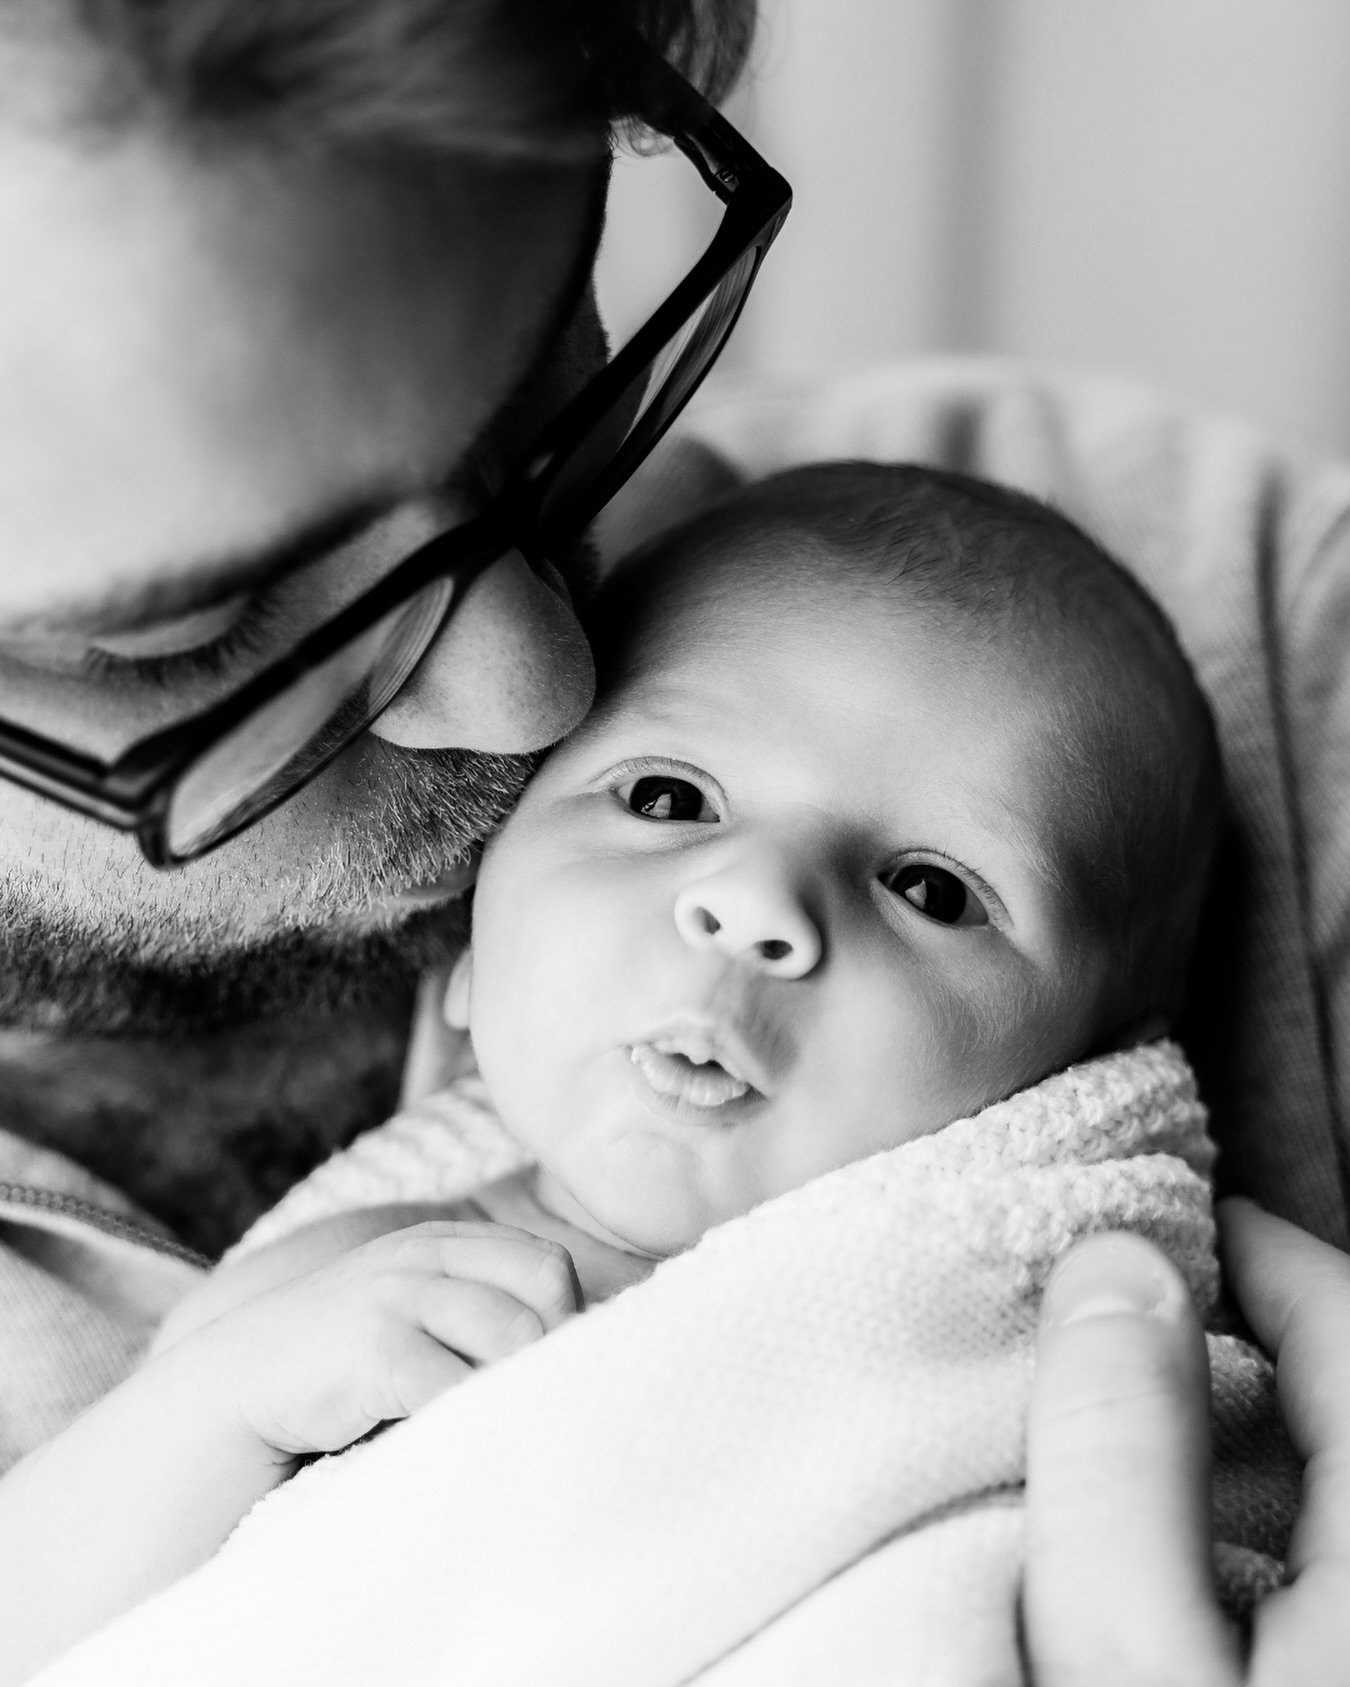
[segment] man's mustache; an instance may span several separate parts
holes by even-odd
[[[330,844],[314,864],[300,904],[303,924],[313,925],[316,913],[336,917],[362,913],[395,890],[436,881],[449,869],[466,865],[474,849],[493,833],[513,807],[540,760],[540,755],[508,755],[456,750],[413,750],[373,739],[369,742],[385,801],[377,816],[363,817],[361,825],[335,833]]]

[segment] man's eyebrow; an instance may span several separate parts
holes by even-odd
[[[208,557],[183,565],[172,574],[115,585],[102,597],[25,613],[0,623],[0,632],[17,637],[39,633],[100,633],[125,632],[213,607],[298,571],[356,536],[411,495],[408,488],[369,493],[311,516],[257,549]]]

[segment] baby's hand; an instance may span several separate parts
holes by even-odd
[[[0,1480],[0,1582],[6,1607],[0,1681],[23,1681],[77,1640],[209,1559],[251,1507],[287,1476],[298,1455],[342,1449],[382,1422],[407,1416],[477,1366],[511,1354],[557,1326],[577,1305],[571,1261],[563,1248],[507,1226],[433,1220],[383,1234],[235,1304],[160,1351]]]
[[[226,1382],[244,1422],[280,1460],[344,1448],[382,1422],[406,1417],[477,1367],[501,1359],[539,1339],[577,1309],[576,1283],[566,1250],[521,1230],[494,1224],[430,1221],[381,1236],[332,1261],[245,1302],[189,1335],[150,1365],[204,1363]]]

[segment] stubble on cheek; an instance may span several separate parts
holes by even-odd
[[[491,836],[514,807],[540,759],[538,755],[499,755],[457,750],[411,751],[368,737],[363,746],[374,763],[372,801],[350,828],[334,829],[307,869],[295,914],[280,910],[280,925],[360,913],[390,892],[434,881],[450,868],[466,865],[479,845]]]
[[[278,861],[271,876],[266,831],[162,878],[135,857],[131,843],[90,830],[88,851],[66,850],[61,873],[12,871],[0,885],[0,1024],[91,1035],[161,1035],[216,1028],[280,1013],[323,1014],[410,991],[420,970],[445,963],[462,945],[466,919],[454,903],[396,917],[372,911],[392,891],[434,879],[462,860],[511,806],[532,770],[534,757],[478,757],[465,752],[405,752],[381,746],[369,760],[370,799],[353,807],[350,826],[297,867]]]

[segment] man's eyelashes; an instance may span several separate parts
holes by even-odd
[[[203,644],[185,650],[139,655],[120,653],[92,645],[81,666],[88,676],[131,682],[165,690],[184,689],[229,676],[230,672],[263,652],[276,617],[276,608],[265,595],[259,595],[248,601],[238,619],[220,635]]]

